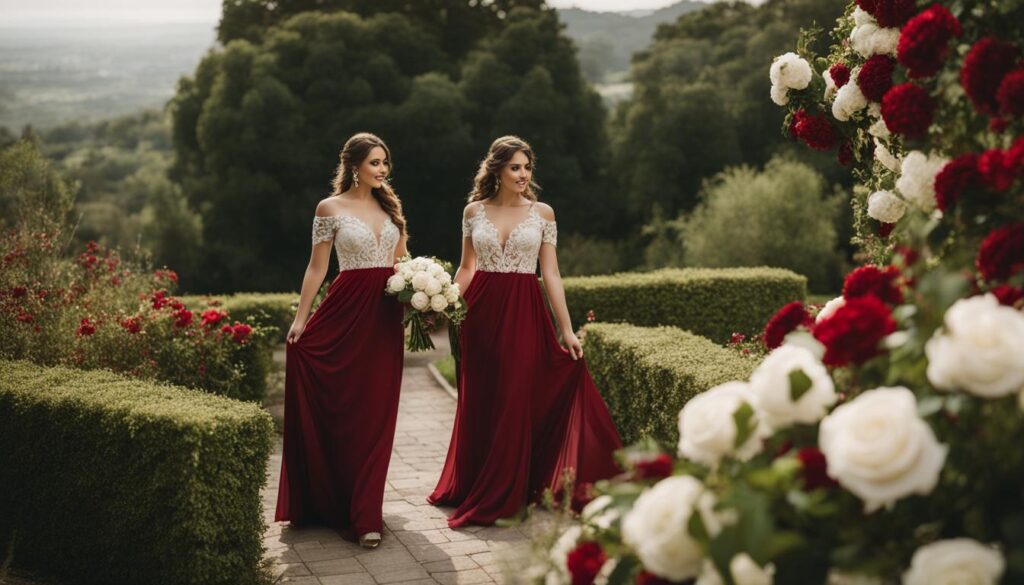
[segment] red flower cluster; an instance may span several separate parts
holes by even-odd
[[[232,335],[235,342],[242,344],[247,342],[252,331],[252,327],[247,324],[236,322],[233,326],[225,324],[221,329],[221,333]]]
[[[831,66],[828,71],[837,88],[841,88],[850,80],[851,72],[847,65],[842,63],[838,63]]]
[[[1000,304],[1008,306],[1014,306],[1024,298],[1024,290],[1013,287],[1009,285],[999,285],[991,290],[991,293],[996,297]]]
[[[672,474],[673,468],[673,459],[668,455],[663,453],[653,458],[640,461],[635,464],[635,474],[638,479],[661,479],[667,477]]]
[[[165,307],[169,304],[172,299],[167,296],[167,292],[164,290],[159,290],[154,292],[151,296],[151,300],[153,309],[159,310]]]
[[[203,328],[217,325],[220,321],[227,317],[227,312],[222,310],[208,309],[201,314]]]
[[[180,307],[173,312],[172,316],[175,320],[174,325],[179,328],[183,328],[191,325],[193,318],[193,312],[183,307]]]
[[[796,456],[802,467],[802,471],[801,475],[805,489],[810,490],[833,487],[839,484],[834,479],[827,475],[827,461],[823,453],[817,447],[804,447],[797,452]]]
[[[1018,50],[1012,45],[990,37],[985,37],[975,43],[964,59],[964,64],[960,75],[961,83],[968,96],[979,111],[993,116],[997,115],[999,108],[996,95],[1005,76],[1015,67],[1018,57]]]
[[[857,83],[863,95],[872,101],[881,101],[883,97],[892,86],[892,78],[896,63],[889,55],[874,55],[865,62],[858,74]]]
[[[842,294],[846,300],[872,295],[891,305],[899,305],[903,300],[903,294],[900,289],[899,282],[901,274],[895,266],[888,266],[884,270],[872,265],[866,265],[858,268],[849,273],[845,279]]]
[[[179,278],[177,273],[173,270],[164,268],[154,271],[154,280],[158,281],[167,281],[177,283],[179,282]]]
[[[879,25],[886,28],[899,27],[906,23],[916,11],[915,0],[857,0],[857,4],[861,9],[870,14],[878,21]]]
[[[741,333],[735,332],[731,334],[730,344],[737,345],[743,342],[747,337]]]
[[[903,135],[909,138],[915,138],[924,136],[932,122],[936,105],[932,98],[925,89],[912,83],[904,83],[893,87],[883,96],[881,103],[881,113],[887,127],[891,132]]]
[[[96,331],[96,323],[87,317],[82,319],[79,326],[77,330],[77,335],[81,337],[93,335]]]
[[[949,41],[954,37],[959,37],[963,32],[958,20],[942,5],[934,4],[911,19],[901,31],[897,49],[897,58],[900,64],[906,67],[910,78],[923,78],[933,76],[939,69],[949,54]]]
[[[977,159],[979,173],[984,184],[988,187],[998,192],[1004,192],[1012,186],[1018,172],[1009,153],[998,149],[990,149],[981,154]]]
[[[23,323],[28,324],[33,322],[34,318],[32,314],[24,312],[19,312],[16,318],[17,321]]]
[[[1000,84],[996,94],[996,100],[998,104],[1000,113],[1007,116],[1024,116],[1024,69],[1016,69],[1005,76]]]
[[[589,585],[593,584],[602,567],[607,560],[607,556],[598,542],[584,541],[579,543],[568,555],[566,559],[566,565],[571,576],[572,585]]]
[[[588,310],[587,314],[586,315],[586,320],[588,323],[593,322],[596,320],[595,314],[593,310]]]
[[[133,334],[139,333],[141,329],[141,321],[139,317],[135,316],[131,317],[124,318],[120,323],[121,327],[125,329],[128,333]]]
[[[980,187],[983,182],[978,167],[978,156],[972,153],[966,153],[960,155],[945,165],[936,176],[934,185],[935,189],[937,207],[945,213],[956,204],[967,190]]]
[[[11,288],[10,293],[13,298],[21,298],[27,295],[27,288],[24,286],[16,286]]]
[[[1018,223],[1000,227],[990,232],[981,245],[975,263],[980,274],[986,281],[1004,281],[1017,274],[1024,272],[1024,223]]]
[[[794,301],[784,306],[770,319],[765,328],[763,338],[765,346],[769,349],[775,349],[781,345],[786,335],[801,326],[809,326],[815,321],[800,301]]]
[[[791,135],[801,140],[811,148],[822,151],[831,149],[837,141],[837,134],[825,115],[821,113],[809,114],[805,109],[800,109],[795,113],[790,126]]]
[[[873,295],[849,299],[829,317],[816,324],[813,329],[813,336],[826,347],[823,361],[826,365],[836,367],[862,363],[880,353],[879,344],[882,339],[896,330],[896,324],[888,307],[879,299]]]

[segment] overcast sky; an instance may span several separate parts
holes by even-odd
[[[222,4],[221,0],[87,0],[0,0],[0,26],[32,22],[42,23],[49,22],[87,21],[122,22],[206,22],[218,21]],[[548,0],[549,5],[562,8],[573,6],[590,10],[607,11],[652,8],[657,8],[671,4],[677,0]]]

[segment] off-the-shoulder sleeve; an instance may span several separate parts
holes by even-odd
[[[335,233],[338,227],[338,222],[336,217],[315,216],[312,225],[312,246],[325,241],[333,241]]]
[[[542,243],[548,243],[553,246],[557,246],[557,226],[555,221],[549,221],[545,220],[542,232]]]
[[[464,217],[462,221],[462,234],[463,238],[470,238],[472,231],[472,225],[471,221],[472,217]]]

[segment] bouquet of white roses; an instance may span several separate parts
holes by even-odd
[[[439,316],[448,319],[451,325],[452,353],[457,356],[458,349],[455,334],[465,315],[465,305],[461,296],[458,284],[452,282],[451,276],[435,258],[425,257],[419,257],[412,259],[404,259],[395,266],[396,273],[387,281],[386,294],[398,296],[398,301],[409,304],[402,323],[410,328],[410,334],[407,346],[411,352],[435,349],[429,335],[429,328]]]

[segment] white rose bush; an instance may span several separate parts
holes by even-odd
[[[458,328],[466,314],[466,308],[458,284],[454,283],[448,271],[437,259],[429,257],[404,258],[395,265],[395,274],[388,279],[385,293],[397,297],[400,302],[407,304],[403,323],[409,330],[406,347],[411,351],[423,351],[435,349],[428,332],[439,319],[447,319],[450,325],[449,332],[453,340],[452,347],[453,355],[457,355],[457,342]]]
[[[678,444],[658,444],[649,439],[620,452],[622,475],[586,488],[597,503],[582,516],[575,542],[561,541],[559,583],[578,585],[752,584],[1005,585],[1024,583],[1024,262],[1024,26],[1024,2],[965,1],[855,0],[835,25],[831,53],[817,56],[808,49],[818,31],[803,32],[796,49],[767,63],[770,99],[788,110],[784,130],[812,149],[835,152],[853,173],[855,238],[863,264],[846,275],[841,295],[817,311],[797,300],[781,308],[766,326],[762,339],[769,352],[748,379],[724,383],[690,399],[680,411]]]

